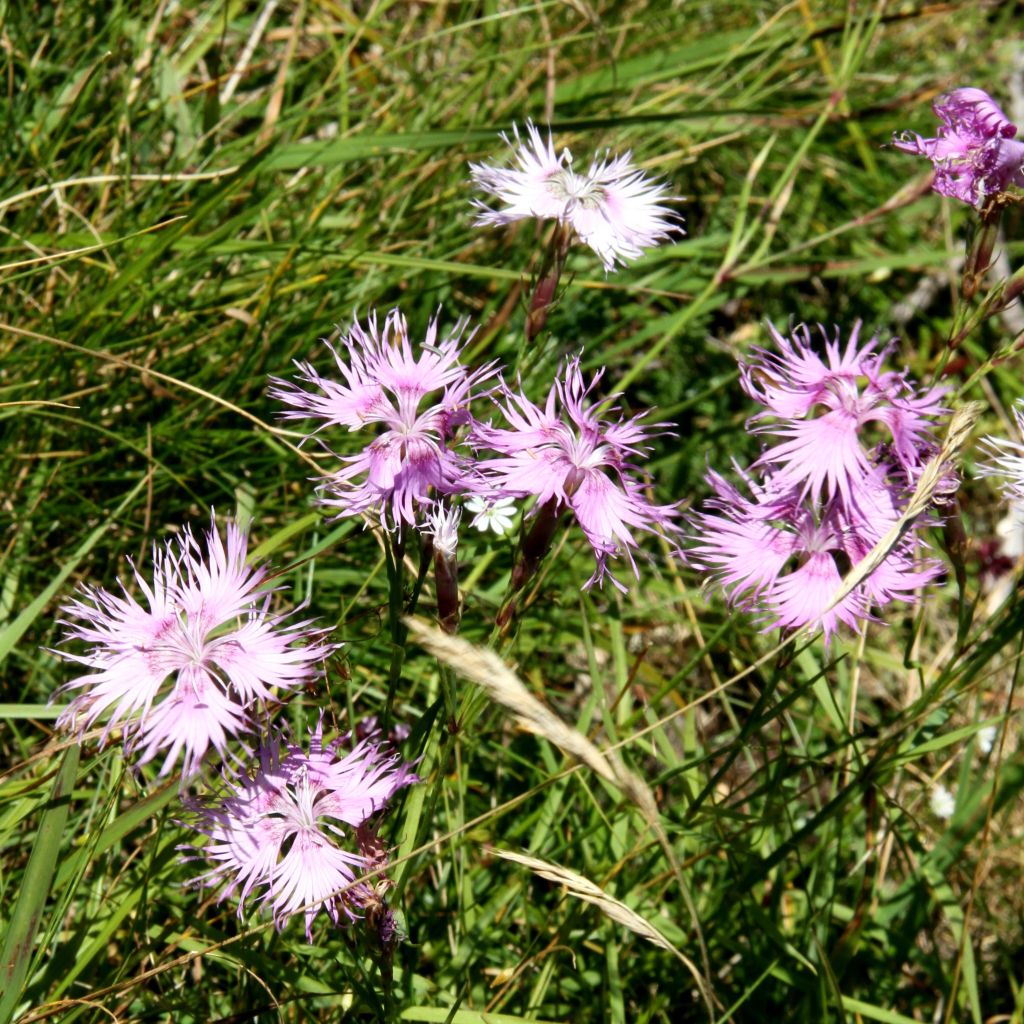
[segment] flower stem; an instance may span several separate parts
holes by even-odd
[[[407,630],[402,621],[404,598],[404,570],[405,536],[401,526],[392,533],[388,533],[385,545],[385,557],[389,586],[388,615],[392,646],[387,695],[382,718],[382,732],[385,737],[389,734],[392,718],[394,701],[404,662]]]

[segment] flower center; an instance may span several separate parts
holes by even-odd
[[[587,176],[577,174],[569,167],[552,174],[546,181],[546,187],[555,198],[566,203],[569,208],[578,204],[586,209],[596,209],[604,202],[606,195],[604,188]]]

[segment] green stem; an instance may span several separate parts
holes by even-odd
[[[390,734],[394,702],[404,662],[405,652],[406,628],[402,622],[404,599],[404,562],[405,540],[404,530],[400,527],[386,536],[385,553],[389,587],[389,624],[392,646],[387,695],[382,720],[382,733],[385,738]]]

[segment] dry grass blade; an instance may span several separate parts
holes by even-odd
[[[567,868],[530,856],[491,847],[490,852],[498,857],[525,867],[541,877],[565,888],[571,896],[596,906],[605,916],[658,946],[674,954],[690,971],[700,985],[701,979],[694,964],[645,918],[621,901],[610,895],[589,879]]]
[[[833,609],[882,564],[897,546],[918,517],[927,510],[950,464],[956,460],[984,407],[981,403],[972,402],[965,405],[954,413],[941,449],[925,466],[914,492],[902,516],[879,540],[870,551],[847,575],[827,606],[826,611]]]
[[[497,654],[450,635],[418,618],[411,617],[404,620],[416,640],[433,655],[463,676],[481,687],[497,702],[512,712],[519,724],[528,731],[541,736],[593,770],[599,776],[618,788],[638,805],[645,817],[657,819],[657,811],[653,796],[645,783],[616,760],[611,759],[578,731],[569,727],[554,713],[529,692],[525,685]]]

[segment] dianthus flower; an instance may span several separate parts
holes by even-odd
[[[438,341],[437,317],[430,322],[418,356],[414,355],[404,315],[393,309],[379,332],[375,313],[370,316],[366,330],[356,321],[342,340],[340,352],[327,342],[343,381],[322,377],[310,363],[297,362],[301,381],[317,389],[312,393],[290,381],[274,379],[270,394],[290,406],[283,418],[322,420],[314,435],[329,427],[342,427],[352,431],[379,426],[382,430],[359,454],[339,457],[345,465],[322,484],[320,502],[343,517],[369,513],[377,515],[383,527],[416,526],[418,510],[430,505],[436,496],[472,491],[474,484],[471,463],[452,448],[458,429],[470,421],[469,407],[474,388],[495,372],[492,364],[471,372],[459,363],[465,321],[460,321],[443,340]]]
[[[991,435],[985,437],[981,443],[983,450],[989,459],[976,465],[978,476],[1002,478],[1002,489],[1005,497],[1013,503],[1024,503],[1024,444],[1004,438]],[[1013,413],[1019,434],[1024,437],[1024,400],[1019,400],[1013,408]]]
[[[935,138],[923,138],[914,132],[905,132],[892,142],[900,150],[929,158],[935,166],[933,189],[939,193],[980,208],[990,196],[1003,192],[1011,185],[1024,186],[1024,143],[1014,139],[1017,129],[991,97],[981,89],[966,87],[956,89],[938,98],[932,106],[941,123]]]
[[[847,504],[855,503],[861,483],[872,473],[881,440],[888,458],[911,484],[933,444],[933,420],[946,411],[941,404],[945,388],[917,389],[905,372],[883,371],[882,364],[893,348],[893,342],[877,351],[878,337],[858,346],[861,322],[855,324],[844,350],[837,331],[833,340],[820,328],[825,344],[825,360],[813,350],[810,329],[801,324],[787,340],[771,324],[768,328],[778,351],[755,347],[753,360],[740,366],[742,385],[747,393],[766,408],[752,418],[758,433],[780,437],[782,442],[766,449],[755,465],[772,467],[782,481],[799,485],[815,497],[841,495]]]
[[[876,352],[877,338],[858,348],[858,323],[845,348],[825,334],[825,359],[813,350],[809,329],[801,326],[790,340],[770,328],[777,350],[756,349],[753,361],[740,367],[743,388],[765,408],[751,420],[757,433],[781,436],[782,442],[766,449],[748,473],[736,467],[750,498],[713,471],[706,477],[715,495],[701,512],[693,514],[687,558],[723,588],[729,601],[768,620],[768,628],[792,629],[820,625],[827,643],[841,623],[858,631],[873,617],[872,610],[896,601],[914,603],[919,589],[942,574],[938,561],[918,558],[923,543],[915,531],[929,519],[914,521],[880,565],[834,607],[830,606],[844,578],[899,521],[922,468],[936,452],[934,421],[942,412],[943,388],[918,389],[906,374],[883,370],[882,362],[892,345]],[[956,487],[955,474],[950,470],[941,478],[936,494]]]
[[[671,198],[665,185],[649,180],[631,163],[631,153],[616,157],[593,157],[586,174],[574,170],[572,156],[566,148],[556,156],[550,131],[546,142],[532,122],[527,122],[525,141],[520,138],[518,127],[513,127],[514,140],[501,136],[514,152],[516,167],[503,168],[482,164],[470,164],[472,176],[478,187],[506,205],[496,211],[477,199],[477,224],[500,225],[528,218],[552,219],[571,226],[577,236],[598,255],[607,271],[641,256],[642,252],[678,230],[678,216],[662,202]]]
[[[61,727],[86,729],[109,713],[101,738],[103,742],[115,727],[123,727],[127,752],[139,752],[138,765],[146,763],[160,751],[167,750],[160,774],[165,775],[184,752],[183,777],[193,776],[210,745],[225,757],[229,738],[253,729],[252,706],[273,699],[273,689],[292,690],[314,677],[315,665],[333,649],[308,622],[286,623],[288,615],[270,612],[272,593],[265,590],[268,568],[246,565],[247,536],[233,521],[226,528],[226,546],[215,526],[206,533],[206,557],[188,527],[162,550],[154,548],[151,583],[132,567],[142,604],[122,585],[122,595],[84,586],[82,596],[62,607],[62,614],[80,621],[68,624],[66,639],[84,641],[91,646],[85,654],[57,653],[91,671],[65,685],[67,690],[80,691],[57,721]]]
[[[292,915],[304,914],[307,939],[312,940],[312,923],[321,909],[337,925],[342,917],[356,918],[361,909],[377,902],[381,881],[357,882],[359,876],[382,865],[381,848],[367,822],[382,809],[398,789],[419,780],[399,756],[371,738],[345,749],[345,737],[324,744],[322,721],[310,733],[309,751],[272,735],[258,747],[258,766],[251,774],[227,768],[223,773],[221,793],[211,805],[194,805],[196,829],[210,838],[201,852],[216,865],[193,882],[222,884],[221,901],[238,889],[238,916],[243,916],[246,899],[251,893],[270,908],[276,926],[281,930]]]
[[[723,588],[730,603],[768,619],[767,627],[790,630],[818,624],[827,643],[841,623],[858,632],[872,616],[871,607],[881,608],[896,600],[913,604],[915,592],[941,574],[941,565],[933,560],[920,562],[915,558],[918,542],[910,533],[859,586],[831,608],[830,603],[842,584],[843,576],[858,564],[899,517],[897,494],[877,470],[862,487],[861,495],[871,495],[870,512],[865,513],[866,500],[854,509],[845,508],[840,497],[822,504],[798,489],[770,477],[760,482],[739,471],[754,498],[750,499],[712,470],[707,477],[716,497],[705,501],[705,510],[691,516],[695,544],[685,552],[691,563],[709,573],[709,579]]]
[[[495,497],[536,497],[535,513],[559,513],[567,508],[573,512],[594,552],[597,566],[585,589],[609,576],[617,587],[624,589],[607,568],[608,559],[624,553],[638,577],[633,551],[638,547],[633,531],[677,530],[675,506],[656,505],[648,499],[639,480],[640,471],[634,460],[643,458],[649,450],[645,443],[653,435],[650,428],[639,423],[641,417],[609,419],[600,410],[600,403],[588,403],[588,397],[602,376],[603,370],[585,385],[578,358],[572,358],[551,388],[543,408],[505,386],[503,412],[508,428],[479,424],[473,427],[472,441],[480,448],[493,450],[498,456],[481,460],[479,466]]]

